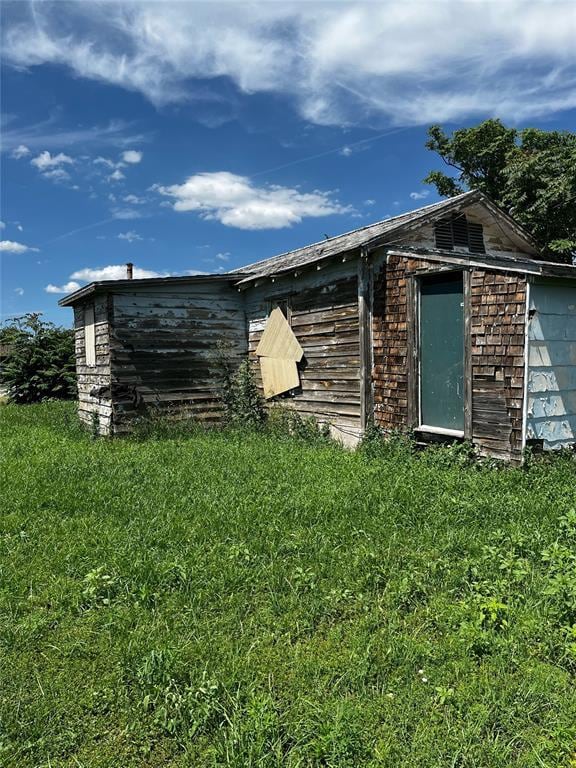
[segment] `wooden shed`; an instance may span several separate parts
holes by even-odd
[[[252,264],[226,275],[97,282],[84,287],[59,302],[74,308],[75,318],[80,417],[87,421],[97,417],[102,433],[113,434],[129,430],[135,417],[151,405],[177,407],[179,412],[205,420],[219,419],[221,375],[217,342],[225,340],[236,363],[249,356],[268,400],[282,399],[284,405],[330,425],[333,434],[349,444],[355,442],[372,422],[388,430],[412,430],[422,442],[442,438],[472,440],[481,454],[519,462],[525,445],[532,440],[547,449],[576,444],[576,267],[543,261],[529,234],[481,193],[474,191]]]

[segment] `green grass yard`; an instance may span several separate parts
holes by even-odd
[[[0,407],[2,510],[0,518],[0,765],[12,768],[127,768],[131,766],[285,766],[408,766],[412,768],[542,766],[576,766],[576,459],[567,456],[533,463],[527,470],[471,466],[448,450],[433,450],[412,457],[404,445],[354,454],[329,444],[309,444],[268,434],[193,432],[140,439],[92,440],[76,426],[73,404]]]

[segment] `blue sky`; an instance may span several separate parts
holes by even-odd
[[[560,0],[438,1],[425,3],[393,0],[360,4],[262,1],[258,3],[84,2],[2,2],[2,129],[1,266],[3,319],[35,310],[62,324],[70,324],[70,312],[56,308],[62,294],[93,279],[121,276],[125,262],[134,261],[139,276],[222,271],[381,219],[438,199],[421,179],[441,162],[424,148],[428,124],[441,121],[449,130],[497,115],[512,125],[574,130],[576,113],[576,3]]]

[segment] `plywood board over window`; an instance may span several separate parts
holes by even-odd
[[[304,354],[302,349],[281,309],[277,306],[271,313],[266,324],[263,334],[256,350],[256,355],[271,358],[300,362]]]
[[[297,363],[302,359],[304,352],[281,309],[277,306],[270,314],[256,352],[259,357],[265,398],[268,399],[298,387],[300,383]]]
[[[300,383],[298,370],[296,362],[292,360],[283,360],[275,358],[260,357],[260,363],[263,383],[264,397],[268,399],[274,396],[298,387]]]

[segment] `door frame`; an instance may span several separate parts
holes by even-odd
[[[407,420],[409,429],[419,432],[462,438],[468,440],[472,439],[472,368],[471,345],[471,270],[458,266],[452,265],[433,269],[420,270],[407,277],[407,333],[408,337],[407,372]],[[420,343],[420,310],[421,286],[424,278],[447,273],[461,273],[463,285],[464,341],[463,359],[464,379],[464,430],[457,430],[423,425],[421,419],[421,366]]]

